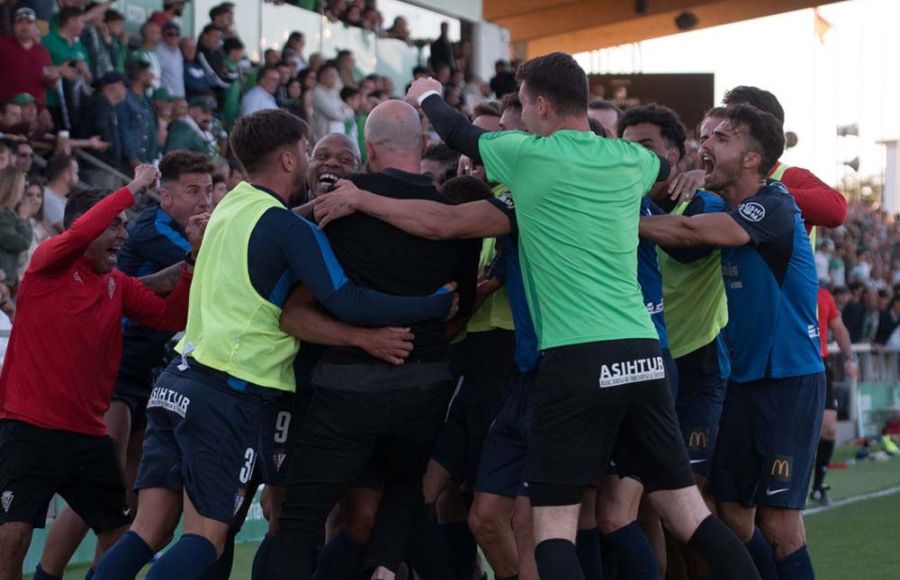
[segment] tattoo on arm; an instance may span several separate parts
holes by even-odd
[[[159,296],[164,297],[171,293],[177,285],[179,279],[185,266],[185,262],[179,262],[158,272],[139,278],[141,282]]]

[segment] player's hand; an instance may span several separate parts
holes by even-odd
[[[458,284],[455,282],[449,282],[440,288],[453,295],[451,307],[445,320],[450,320],[457,315],[459,308],[459,303]]]
[[[89,148],[103,152],[110,148],[110,143],[105,142],[98,136],[92,136],[88,141],[88,146]]]
[[[210,218],[210,213],[207,212],[191,216],[185,228],[185,232],[192,249],[191,251],[192,259],[196,261],[202,242],[206,227]]]
[[[701,169],[680,173],[674,176],[669,185],[667,191],[671,200],[678,204],[685,202],[690,202],[696,192],[704,185],[705,179],[705,171]]]
[[[844,362],[844,369],[846,374],[848,378],[853,379],[857,379],[859,371],[857,362],[853,360],[849,359]]]
[[[442,95],[443,93],[443,86],[439,81],[430,77],[414,80],[409,89],[405,98],[406,102],[415,107],[419,106],[418,100],[421,96],[430,91],[435,91]]]
[[[158,169],[154,166],[149,164],[138,164],[135,168],[133,181],[128,185],[128,189],[135,195],[142,193],[148,189],[152,188],[156,183],[160,176]]]
[[[391,327],[371,328],[362,329],[356,345],[372,356],[394,365],[402,365],[412,350],[414,337],[409,328]]]
[[[334,190],[316,197],[314,214],[320,229],[324,229],[331,221],[342,218],[355,212],[362,192],[354,183],[348,180],[341,179],[337,181]]]

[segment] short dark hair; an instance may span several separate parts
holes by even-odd
[[[490,186],[482,180],[472,176],[459,176],[448,180],[442,184],[440,191],[446,198],[455,204],[458,204],[489,199],[493,196]]]
[[[522,105],[517,93],[513,92],[505,95],[501,100],[500,106],[501,114],[508,110],[512,110],[521,113],[522,109]]]
[[[223,42],[223,52],[227,53],[232,50],[242,49],[246,48],[244,44],[239,38],[235,37],[228,37]]]
[[[605,127],[597,120],[592,117],[588,117],[588,122],[590,130],[597,135],[602,137],[609,138],[613,136],[609,135]]]
[[[343,87],[340,92],[340,99],[343,101],[361,94],[359,90],[355,88],[351,87]]]
[[[65,205],[63,223],[63,228],[68,229],[76,219],[85,213],[92,207],[107,196],[109,192],[98,189],[84,189],[73,192],[69,195]]]
[[[69,6],[69,7],[62,8],[59,12],[59,26],[63,26],[70,20],[78,17],[83,16],[84,12],[82,8]]]
[[[729,106],[740,104],[746,104],[773,115],[783,126],[785,118],[784,110],[777,98],[773,93],[753,86],[748,86],[740,85],[726,92],[722,102],[724,105]]]
[[[12,99],[5,99],[7,100],[0,101],[0,114],[6,115],[4,114],[6,114],[9,107],[10,106],[15,104]],[[18,106],[20,105],[15,105]]]
[[[73,156],[66,154],[55,154],[48,162],[45,174],[48,181],[53,181],[71,168],[71,164],[74,159]]]
[[[159,163],[158,167],[161,175],[161,181],[177,181],[183,174],[194,173],[202,173],[211,174],[215,169],[214,164],[210,161],[206,155],[188,150],[173,150],[165,155]]]
[[[457,172],[460,154],[443,143],[438,143],[427,146],[423,154],[422,159],[436,162],[442,165],[444,169],[442,174],[435,177],[438,184],[443,184],[457,176]]]
[[[646,105],[628,108],[621,117],[618,124],[618,137],[622,136],[625,129],[631,126],[646,123],[659,127],[661,135],[670,145],[678,149],[680,160],[685,154],[686,131],[677,113],[668,107],[653,103]]]
[[[218,17],[229,12],[228,7],[223,4],[218,5],[214,6],[209,10],[209,15],[211,21]]]
[[[613,103],[607,100],[603,99],[595,99],[590,102],[588,106],[589,110],[606,110],[615,111],[618,115],[622,115],[622,110],[617,106]]]
[[[588,87],[587,78],[583,70],[569,54],[555,52],[528,60],[519,67],[516,73],[516,80],[520,83],[526,83],[526,89],[531,97],[544,96],[559,115],[570,115],[586,113],[588,98]]]
[[[324,74],[326,70],[331,69],[338,71],[338,67],[334,61],[325,61],[322,65],[317,72],[317,80]]]
[[[762,158],[758,171],[761,176],[766,176],[775,165],[783,153],[785,142],[782,125],[775,116],[750,105],[740,104],[725,108],[724,118],[732,124],[734,129],[745,126],[748,132],[747,136],[751,146]]]
[[[107,23],[120,21],[124,21],[124,15],[120,12],[114,9],[108,9],[104,15],[104,23]]]
[[[486,101],[476,105],[473,110],[473,119],[481,116],[500,117],[501,113],[499,105],[495,102],[491,101]]]
[[[273,71],[279,75],[280,78],[281,73],[277,70],[277,65],[264,65],[258,69],[257,79],[259,80],[263,79],[268,72]]]
[[[222,33],[221,29],[212,24],[208,24],[203,27],[203,28],[201,32],[201,36],[205,35],[211,32],[217,32]]]
[[[230,147],[247,172],[255,172],[263,167],[272,154],[285,147],[295,144],[309,135],[309,128],[305,121],[293,114],[281,109],[272,109],[257,112],[238,120],[233,129],[230,138]]]

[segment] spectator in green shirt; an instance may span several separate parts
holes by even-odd
[[[80,102],[80,98],[92,81],[91,73],[87,64],[88,56],[86,49],[79,40],[85,26],[83,11],[79,8],[66,7],[59,12],[59,28],[43,38],[42,43],[49,52],[52,64],[58,66],[68,63],[75,67],[79,73],[72,79],[61,78],[54,89],[47,90],[47,105],[54,116],[55,125],[60,128],[71,128],[73,119],[76,117]]]
[[[188,114],[169,125],[165,148],[166,153],[179,149],[183,149],[205,154],[216,163],[220,156],[219,149],[214,137],[211,133],[213,114],[216,109],[216,104],[214,99],[210,97],[194,97],[189,104]]]

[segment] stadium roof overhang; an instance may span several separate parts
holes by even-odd
[[[693,30],[836,2],[837,0],[535,0],[483,0],[483,14],[485,19],[509,29],[514,51],[520,57],[529,58],[555,51],[574,53],[639,41],[678,33],[685,30]]]

